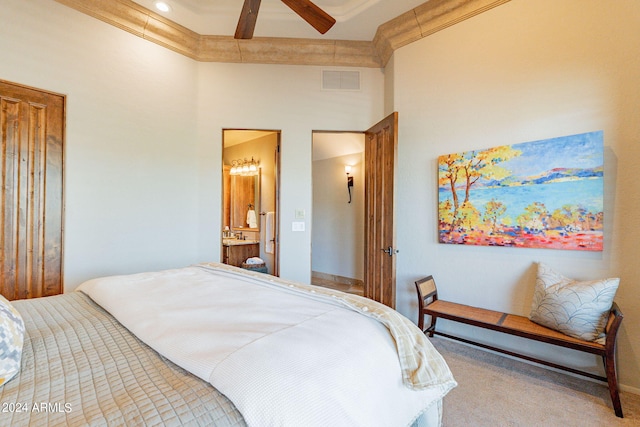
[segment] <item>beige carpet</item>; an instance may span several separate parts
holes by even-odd
[[[495,427],[510,426],[523,427],[560,426],[565,427],[640,426],[640,396],[625,392],[620,393],[625,419],[617,418],[613,412],[607,387],[604,384],[556,372],[439,337],[430,338],[447,361],[459,385],[444,398],[443,427],[477,427],[488,426]]]

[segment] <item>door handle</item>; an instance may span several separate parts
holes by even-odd
[[[381,248],[382,252],[386,253],[390,256],[392,256],[395,254],[399,253],[399,250],[395,249],[394,249],[390,246],[386,249],[382,249]]]

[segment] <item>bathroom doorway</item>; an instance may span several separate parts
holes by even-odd
[[[223,162],[222,199],[222,217],[221,262],[236,266],[277,276],[279,275],[279,197],[280,131],[270,130],[224,129],[222,157]]]
[[[312,135],[312,174],[313,200],[311,265],[312,269],[311,280],[313,284],[348,292],[363,295],[364,265],[364,154],[365,134],[361,132],[332,132],[314,131]]]

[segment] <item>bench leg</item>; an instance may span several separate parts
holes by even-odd
[[[429,334],[428,335],[429,337],[433,337],[434,335],[436,324],[437,317],[435,316],[431,316],[431,323],[429,327],[425,332]]]
[[[621,405],[618,388],[616,368],[615,361],[615,351],[608,351],[603,357],[604,364],[608,385],[609,390],[614,410],[617,417],[623,418],[622,406]]]

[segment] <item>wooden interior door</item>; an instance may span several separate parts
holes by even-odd
[[[395,231],[393,214],[394,210],[394,183],[397,143],[398,112],[395,112],[365,132],[365,252],[364,275],[364,296],[382,303],[395,309],[395,296],[396,292],[395,279]]]
[[[62,275],[63,155],[65,97],[7,82],[0,81],[0,282],[0,293],[10,300],[47,296],[61,293],[63,289]]]

